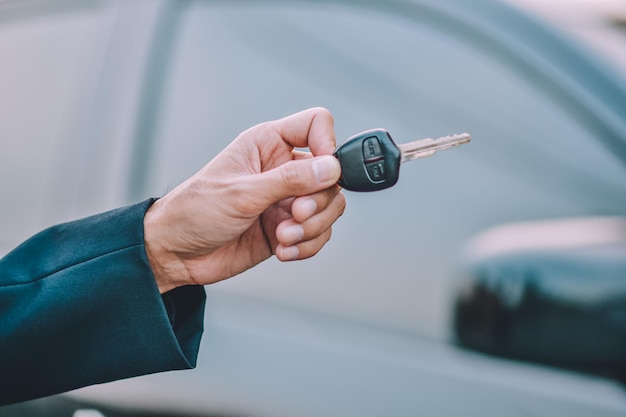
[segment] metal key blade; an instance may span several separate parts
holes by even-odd
[[[431,156],[438,151],[452,148],[470,142],[471,138],[470,134],[465,133],[441,137],[436,139],[428,138],[397,145],[401,152],[401,163],[417,159]]]

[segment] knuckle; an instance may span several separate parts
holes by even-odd
[[[338,193],[334,198],[333,203],[334,209],[336,213],[336,218],[337,218],[341,217],[344,213],[346,209],[346,199],[343,193]]]
[[[303,182],[303,177],[302,173],[295,164],[291,163],[286,163],[281,167],[280,172],[281,178],[283,183],[289,188],[293,188],[302,186]]]
[[[324,240],[322,244],[322,246],[326,244],[331,239],[332,235],[332,227],[329,227],[326,231],[324,238]]]
[[[312,110],[315,116],[318,117],[326,118],[330,120],[334,119],[332,114],[327,108],[323,107],[314,107]]]
[[[337,196],[337,197],[339,200],[340,209],[339,212],[339,216],[343,215],[345,211],[347,204],[346,198],[345,197],[343,193],[339,193]]]

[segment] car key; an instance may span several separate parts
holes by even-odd
[[[338,183],[343,188],[353,191],[375,191],[385,189],[395,185],[399,177],[400,163],[430,156],[441,150],[452,148],[469,142],[472,138],[466,133],[442,137],[435,139],[427,138],[398,145],[397,146],[386,129],[372,129],[357,134],[349,138],[335,150],[334,156],[338,158],[341,166],[341,177]]]

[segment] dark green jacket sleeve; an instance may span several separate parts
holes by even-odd
[[[88,385],[157,372],[194,367],[202,332],[205,295],[203,287],[193,286],[179,288],[160,296],[146,256],[143,237],[143,217],[152,200],[145,202],[50,228],[31,238],[0,260],[0,404],[16,402],[66,391]]]

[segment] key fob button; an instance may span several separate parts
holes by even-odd
[[[376,182],[385,181],[385,164],[384,160],[380,160],[374,162],[366,163],[366,168],[369,176],[372,181]]]
[[[373,158],[382,156],[383,154],[382,148],[379,139],[375,136],[370,136],[363,141],[363,155],[365,160]]]

